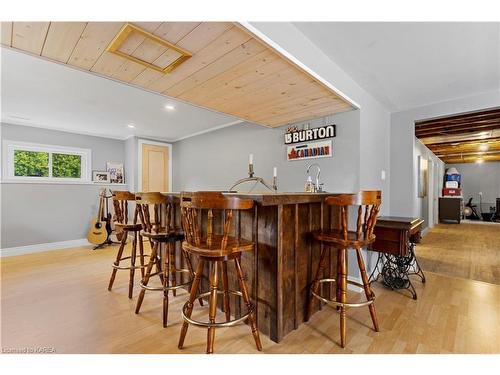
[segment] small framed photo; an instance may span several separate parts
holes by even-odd
[[[92,178],[93,182],[100,183],[110,183],[110,173],[106,171],[93,171],[92,174]]]
[[[110,177],[110,183],[120,183],[120,184],[124,183],[124,172],[123,163],[115,162],[107,162],[106,165],[106,169],[108,173],[109,171]]]

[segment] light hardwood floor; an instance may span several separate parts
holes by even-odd
[[[460,224],[440,224],[431,229],[427,235],[423,237],[422,243],[417,246],[416,252],[420,265],[424,270],[446,275],[487,282],[500,285],[500,224],[493,223],[477,224],[464,223]]]
[[[106,291],[116,247],[91,252],[88,248],[68,249],[1,259],[1,348],[52,347],[60,353],[205,353],[206,330],[190,326],[183,351],[177,350],[177,344],[180,328],[180,309],[187,296],[186,291],[171,299],[169,326],[164,329],[161,323],[161,296],[156,292],[146,296],[140,316],[133,312],[138,292],[137,288],[132,301],[127,298],[128,272],[118,272],[113,292]],[[339,319],[336,311],[328,306],[313,316],[310,321],[291,333],[279,345],[261,335],[264,353],[500,353],[500,286],[469,280],[443,276],[427,272],[428,284],[415,283],[419,297],[417,301],[399,293],[390,291],[379,285],[374,288],[377,295],[376,305],[382,332],[376,333],[372,330],[368,308],[348,310],[347,349],[341,349],[339,345]],[[215,353],[257,353],[249,327],[243,326],[216,330]],[[206,317],[206,311],[197,305],[195,318]]]

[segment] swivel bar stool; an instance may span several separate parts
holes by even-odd
[[[308,319],[311,315],[314,297],[325,303],[335,306],[340,310],[340,323],[341,345],[344,349],[346,342],[346,309],[351,308],[368,306],[375,331],[379,332],[379,326],[374,304],[375,296],[369,284],[361,249],[373,243],[375,239],[373,232],[376,222],[381,202],[381,191],[363,191],[356,194],[349,194],[329,197],[324,201],[327,205],[340,207],[341,229],[322,230],[313,232],[314,238],[323,244],[318,268],[310,290],[311,294],[308,309]],[[358,264],[362,280],[362,284],[347,279],[347,251],[350,247],[356,251]],[[337,279],[330,278],[320,279],[325,266],[326,254],[329,249],[337,249]],[[350,303],[346,302],[347,284],[352,284],[364,289],[366,301],[358,303]],[[328,300],[319,294],[319,286],[323,283],[336,283],[336,300]],[[356,231],[348,231],[348,212],[349,206],[358,206],[357,212]]]
[[[177,268],[175,263],[175,243],[184,240],[184,235],[181,228],[175,226],[174,219],[175,201],[179,199],[172,195],[167,195],[157,192],[149,192],[147,193],[136,193],[135,197],[138,213],[143,229],[140,234],[149,239],[152,245],[152,250],[148,264],[142,281],[140,285],[142,289],[138,298],[135,313],[139,314],[146,290],[163,292],[163,327],[167,327],[168,317],[169,294],[170,290],[175,298],[177,290],[190,285],[194,276],[192,265],[189,257],[186,252],[182,251],[186,262],[187,268]],[[177,273],[188,273],[190,276],[189,281],[177,285]],[[151,277],[159,275],[161,286],[153,286],[149,285]],[[153,266],[156,266],[156,272],[153,272]]]
[[[254,242],[230,236],[233,214],[237,215],[239,210],[247,210],[252,208],[254,204],[253,200],[230,197],[225,197],[219,193],[181,193],[181,207],[182,223],[185,234],[185,239],[182,244],[182,248],[191,254],[198,257],[198,262],[194,280],[192,285],[189,299],[182,309],[183,324],[181,330],[178,346],[182,350],[189,324],[207,328],[207,354],[213,353],[216,328],[233,326],[248,319],[257,349],[261,351],[262,347],[254,315],[254,308],[250,300],[241,265],[241,252],[254,250]],[[203,322],[191,319],[194,301],[198,298],[206,297],[209,296],[209,322]],[[229,300],[230,294],[242,297],[247,307],[247,314],[230,321]],[[227,262],[234,260],[237,275],[241,291],[235,291],[229,290],[227,274]],[[197,296],[198,288],[204,267],[208,261],[212,266],[210,277],[210,291]],[[224,298],[225,322],[216,322],[217,302],[218,294],[222,294]],[[220,213],[222,218],[222,234],[214,234],[214,214]],[[222,276],[223,290],[219,290],[219,270],[222,265]],[[205,211],[207,226],[203,234],[199,223],[204,222]]]
[[[132,224],[128,219],[128,210],[129,202],[135,201],[135,195],[127,191],[113,191],[112,193],[115,216],[116,220],[114,225],[117,232],[117,236],[120,240],[120,246],[118,250],[116,259],[112,266],[113,268],[107,289],[111,291],[116,276],[117,270],[130,270],[128,298],[132,298],[134,282],[134,277],[135,269],[140,268],[142,277],[144,274],[144,257],[150,255],[144,255],[142,237],[140,233],[142,226],[137,223],[137,210],[135,211]],[[133,237],[131,255],[123,257],[124,248],[130,233],[132,233]],[[130,265],[124,266],[120,264],[120,262],[130,259]],[[139,243],[139,255],[136,254],[137,242]],[[136,258],[139,257],[140,265],[136,267]]]

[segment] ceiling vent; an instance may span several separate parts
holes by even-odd
[[[170,73],[193,55],[189,52],[180,48],[169,42],[130,23],[126,23],[111,42],[106,50],[111,53],[121,56],[123,58],[134,62],[163,73]],[[144,37],[148,44],[153,48],[162,50],[163,59],[159,59],[150,62],[135,56],[136,50],[131,52],[127,51],[126,45],[128,40],[138,36]]]

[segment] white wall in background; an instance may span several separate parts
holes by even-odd
[[[102,186],[96,184],[22,183],[1,183],[1,249],[41,244],[77,240],[85,238],[92,217],[96,215],[98,208],[98,196],[99,190]],[[124,162],[125,156],[124,141],[43,129],[39,128],[6,124],[1,123],[1,138],[17,141],[32,142],[62,146],[88,148],[92,150],[92,170],[106,170],[106,161]],[[122,185],[112,187],[118,190],[123,190],[127,187]]]
[[[306,179],[306,167],[312,163],[319,163],[321,170],[320,180],[325,183],[324,190],[332,192],[355,192],[359,184],[358,176],[359,156],[359,111],[351,111],[314,120],[307,122],[313,127],[331,124],[337,124],[337,135],[333,140],[333,156],[329,158],[287,161],[284,140],[285,127],[270,129],[255,124],[245,123],[180,141],[173,144],[173,191],[192,190],[227,190],[237,180],[247,176],[249,154],[254,154],[254,167],[256,175],[272,183],[273,167],[278,167],[278,187],[280,192],[292,192],[303,191]],[[316,169],[311,171],[314,180]],[[257,185],[258,191],[266,188]],[[242,188],[251,189],[251,185]]]
[[[482,210],[485,212],[489,212],[489,206],[496,206],[496,198],[500,198],[500,162],[486,162],[481,164],[470,163],[452,164],[447,164],[446,168],[455,167],[461,175],[461,184],[462,192],[465,202],[471,197],[473,197],[473,202],[477,205],[479,205],[479,193],[482,192]]]

